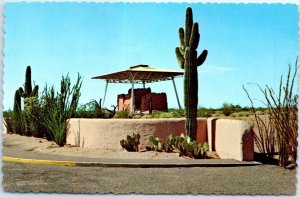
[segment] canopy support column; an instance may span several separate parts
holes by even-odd
[[[145,81],[143,81],[143,89],[145,89]]]
[[[174,77],[172,77],[172,80],[175,92],[178,104],[180,111],[182,109],[180,103],[177,91],[174,79]]]
[[[105,102],[106,96],[108,85],[108,80],[106,80],[106,83],[104,96],[102,105],[104,108],[104,104]]]
[[[131,96],[130,111],[130,113],[133,113],[134,111],[134,99],[135,101],[134,96],[134,78],[132,78],[132,83]]]

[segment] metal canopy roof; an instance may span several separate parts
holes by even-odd
[[[171,70],[156,68],[149,67],[148,65],[136,65],[138,66],[133,66],[131,67],[127,70],[99,76],[93,77],[91,78],[94,79],[104,79],[109,83],[132,83],[132,79],[136,83],[148,83],[160,81],[171,80],[175,77],[180,76],[181,76],[185,73],[179,71]]]

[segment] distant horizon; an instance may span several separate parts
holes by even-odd
[[[223,103],[238,105],[242,107],[252,107],[242,87],[244,84],[253,99],[262,100],[264,96],[256,86],[248,83],[257,83],[263,87],[267,84],[277,91],[281,74],[285,78],[288,71],[288,64],[292,64],[292,71],[298,54],[298,5],[288,4],[234,4],[170,3],[166,4],[146,3],[48,3],[5,3],[4,70],[3,83],[3,110],[13,109],[13,100],[16,89],[24,84],[26,66],[30,64],[32,72],[32,83],[39,85],[40,94],[47,83],[48,87],[53,85],[58,92],[61,76],[69,74],[73,85],[78,73],[83,77],[83,82],[79,104],[84,104],[94,99],[98,101],[103,98],[105,87],[105,81],[91,79],[92,77],[128,69],[131,66],[145,64],[154,67],[183,71],[178,65],[175,54],[175,47],[179,46],[178,27],[184,27],[185,8],[189,6],[193,7],[194,21],[199,23],[201,38],[197,53],[207,48],[208,56],[206,61],[198,70],[199,83],[198,102],[198,107],[213,108],[220,108]],[[173,86],[171,81],[146,84],[154,93],[167,92],[168,108],[178,108]],[[109,84],[104,108],[116,104],[118,94],[126,93],[131,88],[131,84]],[[175,79],[181,105],[184,106],[183,99],[183,77]],[[255,101],[255,107],[265,107],[259,102]],[[295,83],[294,92],[298,90],[298,83]],[[141,88],[142,84],[134,87]]]

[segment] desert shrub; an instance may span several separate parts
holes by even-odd
[[[58,108],[57,110],[54,109],[44,120],[44,122],[47,132],[51,138],[57,145],[62,146],[64,145],[68,130],[68,120],[65,120],[61,113],[60,115]]]
[[[258,127],[259,134],[255,136],[255,142],[258,148],[261,153],[265,153],[270,159],[273,159],[276,150],[278,150],[279,158],[279,165],[284,166],[288,165],[291,159],[293,163],[296,163],[297,157],[297,147],[298,145],[297,140],[298,132],[297,134],[298,126],[298,113],[297,104],[298,94],[293,93],[294,83],[297,72],[297,61],[296,61],[294,73],[291,73],[291,68],[290,64],[289,67],[285,85],[283,85],[283,76],[281,76],[279,88],[278,95],[276,95],[273,89],[266,85],[264,89],[257,85],[264,96],[265,100],[265,104],[268,109],[268,116],[259,116],[256,114],[256,110],[253,106],[253,102],[247,90],[243,87],[250,101],[252,106],[252,110]],[[266,118],[268,120],[263,120],[262,117]]]
[[[77,109],[75,116],[75,118],[96,118],[95,115],[94,111],[91,111],[83,109],[81,107]]]
[[[123,148],[130,152],[135,152],[139,150],[138,145],[140,144],[139,139],[140,141],[140,135],[138,132],[136,135],[134,132],[132,136],[128,135],[127,135],[126,139],[122,139],[120,142],[120,144],[122,147]]]
[[[213,112],[212,110],[204,108],[199,108],[197,112],[197,117],[211,117]]]
[[[249,117],[251,114],[251,112],[247,111],[243,111],[239,112],[232,113],[235,114],[236,117]]]
[[[3,117],[4,121],[3,122],[7,130],[7,133],[13,133],[14,131],[14,112],[10,110],[6,111],[3,112]]]
[[[48,138],[55,141],[59,146],[63,146],[65,142],[67,134],[68,128],[68,119],[75,116],[78,104],[82,82],[81,76],[78,73],[77,79],[75,84],[72,88],[70,80],[68,74],[66,77],[62,76],[60,92],[55,93],[54,87],[49,88],[46,86],[43,93],[42,98],[42,104],[41,104],[44,115],[42,120],[43,124],[46,129],[46,138],[48,135]]]
[[[223,103],[223,106],[221,108],[222,113],[226,116],[227,116],[231,115],[234,111],[235,109],[233,104],[225,103]]]
[[[240,112],[244,110],[243,109],[240,105],[235,105],[228,103],[223,103],[222,107],[220,109],[221,113],[225,115],[226,116],[230,116],[232,113],[236,112]]]
[[[115,114],[110,113],[109,110],[106,109],[101,107],[101,98],[99,102],[95,101],[97,100],[92,100],[89,102],[85,104],[80,106],[76,111],[75,117],[78,118],[110,118]]]
[[[26,135],[32,136],[30,135],[32,135],[36,137],[41,137],[41,138],[45,136],[45,128],[44,128],[41,120],[40,120],[43,115],[39,101],[38,96],[30,96],[32,97],[28,97],[24,98],[24,113],[26,117]]]
[[[173,110],[168,112],[156,111],[151,114],[152,118],[179,118],[184,117],[184,112],[181,110]]]
[[[26,130],[27,124],[26,117],[24,111],[21,111],[17,113],[14,112],[12,117],[13,129],[13,133],[21,135],[25,135],[27,134]]]
[[[134,114],[132,117],[132,119],[141,119],[142,118],[142,114]]]
[[[127,111],[117,111],[115,115],[114,114],[114,118],[129,118],[129,112]]]
[[[142,115],[141,118],[142,119],[151,119],[152,117],[152,115],[148,114],[144,114],[146,115]]]

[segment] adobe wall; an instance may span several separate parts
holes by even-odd
[[[145,147],[150,145],[148,138],[152,135],[158,137],[164,141],[171,133],[174,136],[179,135],[185,131],[184,127],[184,118],[166,119],[78,119],[72,118],[69,122],[69,134],[67,137],[67,144],[76,145],[76,141],[78,141],[80,135],[80,147],[95,148],[103,149],[120,150],[123,148],[120,145],[120,140],[124,139],[128,135],[132,135],[132,133],[138,133],[141,135],[140,144],[140,149],[145,149]],[[199,137],[199,140],[204,140],[201,142],[207,141],[206,136],[206,118],[198,118],[198,134],[203,137]]]
[[[252,161],[254,158],[254,134],[250,126],[247,122],[239,120],[219,119],[209,118],[207,121],[208,140],[210,151],[216,151],[220,157],[220,158],[224,159],[231,158],[241,161]]]

